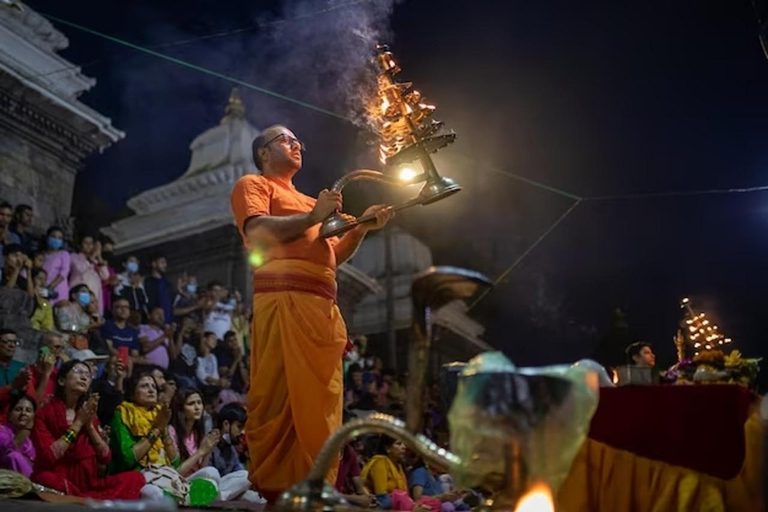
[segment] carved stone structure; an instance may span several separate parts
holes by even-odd
[[[67,38],[36,12],[19,2],[0,2],[0,198],[13,203],[27,203],[35,208],[38,228],[55,223],[67,225],[70,213],[75,177],[83,159],[94,152],[101,151],[124,137],[124,133],[112,127],[110,120],[78,100],[79,95],[95,86],[96,81],[83,75],[79,68],[56,54],[68,46]]]

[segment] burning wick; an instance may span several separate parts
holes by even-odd
[[[405,167],[400,170],[399,177],[400,180],[407,183],[417,176],[418,173],[412,168],[408,167]]]
[[[531,490],[524,495],[519,501],[514,512],[554,512],[554,504],[552,495],[548,486],[543,483],[537,483],[532,486]]]

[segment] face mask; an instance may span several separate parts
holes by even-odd
[[[113,260],[114,254],[112,251],[102,251],[102,255],[103,259],[109,262]]]
[[[132,274],[134,274],[138,272],[139,268],[139,266],[137,262],[129,261],[126,266],[127,271]]]
[[[78,297],[78,302],[82,305],[80,306],[85,306],[89,305],[91,301],[91,297],[89,292],[79,292]]]
[[[236,306],[236,299],[230,299],[228,303],[231,306]]]
[[[197,289],[197,285],[195,284],[187,284],[186,287],[187,291],[192,294],[196,293]]]
[[[63,240],[58,238],[50,237],[48,237],[47,243],[49,248],[52,249],[57,250],[62,248],[63,246]]]
[[[39,293],[41,297],[46,298],[48,298],[49,294],[48,289],[46,288],[41,288]]]
[[[223,439],[226,443],[230,443],[231,445],[231,437],[229,433],[225,433],[221,435],[222,441]]]

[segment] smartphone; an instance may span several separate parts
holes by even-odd
[[[46,357],[50,352],[50,350],[48,346],[44,346],[40,348],[39,353],[39,357],[42,359]]]
[[[118,360],[125,366],[129,365],[128,364],[129,355],[129,351],[128,347],[123,346],[118,348]]]

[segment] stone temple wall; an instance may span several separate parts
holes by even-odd
[[[34,208],[36,215],[35,223],[39,230],[44,230],[49,226],[55,224],[68,224],[74,187],[76,168],[27,139],[23,138],[16,132],[8,130],[5,122],[0,121],[0,198],[15,205],[20,203],[29,204]]]

